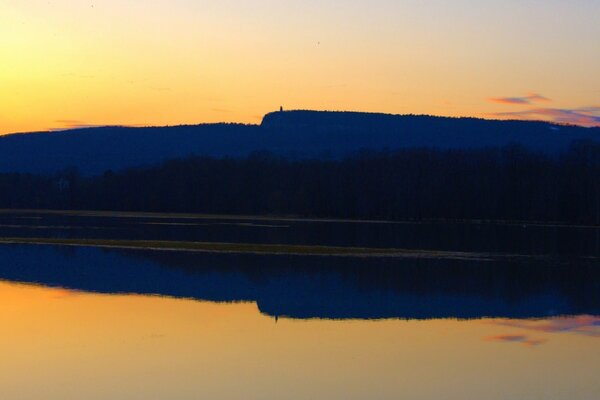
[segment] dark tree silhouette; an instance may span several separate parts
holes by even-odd
[[[244,159],[230,158],[193,157],[168,161],[156,166],[114,172],[110,170],[99,176],[85,178],[72,168],[51,176],[39,176],[28,174],[0,174],[0,208],[96,209],[100,210],[288,215],[307,217],[324,217],[401,220],[446,219],[450,220],[465,219],[541,221],[600,225],[600,144],[581,140],[573,143],[568,151],[556,156],[533,152],[517,145],[495,148],[464,150],[442,150],[420,149],[373,152],[362,152],[340,160],[307,159],[290,160],[265,152],[257,152]]]

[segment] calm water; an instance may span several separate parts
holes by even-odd
[[[488,261],[314,257],[193,253],[28,245],[0,245],[0,398],[13,399],[398,399],[595,399],[600,391],[600,266],[595,256],[595,228],[454,225],[360,224],[290,221],[271,221],[77,217],[1,214],[0,236],[107,237],[223,241],[393,246],[397,247],[502,252],[545,255]],[[564,236],[581,238],[581,244],[554,248],[552,243]]]
[[[262,243],[271,243],[348,246],[412,248],[419,249],[544,255],[548,254],[556,256],[574,255],[600,256],[600,228],[595,227],[518,224],[450,223],[365,223],[297,220],[266,220],[242,218],[217,219],[213,218],[110,217],[102,216],[53,215],[29,213],[0,212],[0,235],[16,237],[59,237],[174,240]]]

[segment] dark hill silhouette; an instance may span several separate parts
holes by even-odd
[[[575,140],[600,140],[600,128],[558,125],[539,121],[506,121],[469,118],[456,118],[419,115],[397,115],[370,113],[344,112],[290,111],[281,113],[270,113],[265,116],[262,123],[263,128],[272,131],[283,131],[292,137],[299,137],[306,143],[326,143],[335,149],[336,154],[342,154],[358,149],[392,149],[425,147],[445,149],[462,149],[492,147],[502,147],[508,144],[519,144],[529,149],[546,153],[556,153],[564,150]]]
[[[14,172],[48,174],[74,167],[84,174],[99,174],[109,170],[119,170],[131,167],[153,165],[169,159],[180,158],[195,154],[220,157],[225,155],[234,157],[246,155],[250,149],[255,149],[255,139],[261,130],[258,126],[235,124],[206,124],[190,126],[132,128],[134,127],[105,127],[77,129],[57,132],[41,132],[25,134],[17,134],[0,137],[0,172]]]
[[[73,166],[85,174],[100,174],[107,170],[120,170],[124,168],[157,164],[165,160],[196,155],[219,157],[243,157],[258,151],[268,151],[280,156],[292,158],[338,158],[363,150],[373,150],[429,147],[445,149],[498,147],[513,143],[520,144],[532,150],[553,154],[566,149],[572,141],[584,139],[600,141],[600,128],[587,128],[575,126],[564,126],[541,122],[485,120],[481,119],[343,112],[288,111],[266,114],[261,125],[209,124],[186,126],[133,128],[129,127],[106,127],[77,129],[65,131],[7,135],[0,137],[0,172],[53,173]]]

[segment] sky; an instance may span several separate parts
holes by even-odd
[[[265,113],[279,109],[343,110],[499,118],[539,119],[590,126],[600,125],[600,0],[427,0],[301,0],[161,0],[0,0],[0,134],[5,133],[101,125],[170,125],[220,122],[259,123]]]

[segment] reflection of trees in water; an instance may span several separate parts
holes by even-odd
[[[523,260],[511,262],[481,262],[477,261],[311,257],[212,254],[82,248],[63,249],[59,246],[0,246],[0,279],[27,282],[96,292],[154,294],[214,301],[256,301],[261,311],[269,315],[299,318],[464,318],[495,317],[518,318],[581,314],[600,315],[600,271],[593,261],[563,261]]]
[[[257,300],[262,311],[269,314],[299,317],[348,318],[379,318],[392,317],[409,318],[507,316],[523,317],[565,314],[600,313],[600,272],[593,261],[570,260],[530,260],[493,262],[448,260],[274,256],[157,252],[109,250],[136,259],[150,260],[164,268],[183,272],[190,281],[197,282],[199,289],[209,285],[212,290],[199,297],[208,300],[224,301]],[[214,297],[205,295],[212,292]]]

